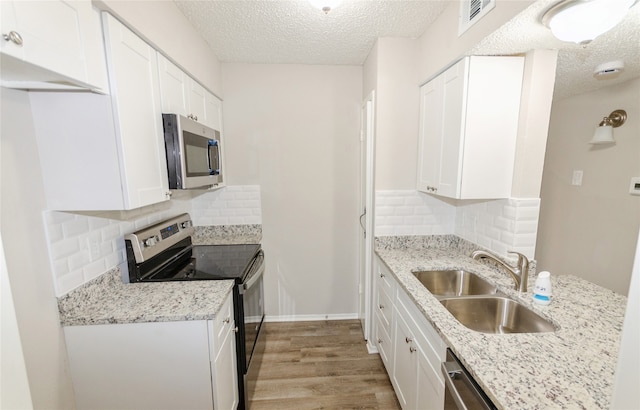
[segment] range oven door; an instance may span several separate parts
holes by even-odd
[[[262,325],[264,321],[264,293],[263,276],[265,268],[263,252],[260,250],[244,282],[239,285],[239,304],[242,308],[243,320],[240,331],[241,349],[242,372],[243,382],[244,400],[241,399],[241,405],[238,409],[247,408],[253,395],[256,379],[260,366],[264,349],[264,335],[262,331]]]

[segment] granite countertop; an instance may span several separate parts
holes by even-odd
[[[130,284],[122,282],[120,269],[115,268],[59,298],[58,303],[61,324],[65,326],[80,325],[115,324],[213,319],[232,290],[234,284],[233,280],[159,282],[136,283]],[[193,242],[197,245],[240,244],[261,243],[261,225],[239,225],[237,226],[220,226],[196,227]]]
[[[469,257],[471,250],[478,248],[454,235],[433,237],[399,237],[377,238],[376,252],[446,343],[460,359],[487,394],[500,409],[586,409],[609,408],[611,399],[627,298],[575,276],[552,275],[553,302],[547,306],[533,305],[532,292],[535,276],[529,276],[529,292],[520,293],[514,289],[514,282],[509,276]],[[556,325],[559,329],[550,333],[520,334],[485,334],[470,330],[458,322],[441,304],[410,272],[417,270],[435,270],[440,269],[463,269],[476,273],[497,285],[500,291],[524,304]]]

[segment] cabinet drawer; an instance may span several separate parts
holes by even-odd
[[[375,339],[377,348],[383,362],[389,373],[390,373],[392,369],[391,365],[390,360],[392,356],[393,352],[390,334],[385,328],[381,315],[376,315],[376,320]]]
[[[391,298],[383,288],[382,290],[382,286],[378,285],[375,302],[375,310],[377,314],[380,318],[381,323],[387,333],[390,333],[392,316],[393,312],[393,303]]]
[[[232,330],[235,325],[233,311],[232,294],[229,294],[220,310],[212,322],[212,351],[211,360],[213,360],[217,355],[228,334]]]
[[[389,270],[379,258],[377,258],[376,262],[376,272],[375,270],[376,277],[376,281],[382,288],[386,290],[389,295],[395,295],[396,282],[393,276]]]

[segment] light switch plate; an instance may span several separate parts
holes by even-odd
[[[629,193],[633,195],[640,195],[640,177],[633,177],[632,179],[631,177],[630,189]]]
[[[573,172],[572,181],[572,185],[575,186],[582,186],[583,172],[582,170],[574,170]]]

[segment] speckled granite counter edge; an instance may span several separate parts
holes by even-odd
[[[234,283],[232,280],[211,281],[186,281],[125,284],[121,280],[121,271],[115,268],[57,299],[62,326],[158,322],[213,319],[220,309],[227,296],[231,294]]]
[[[247,244],[260,243],[262,238],[262,226],[259,224],[253,224],[249,225],[230,225],[208,226],[196,226],[192,241],[196,245],[212,245],[235,244]]]

